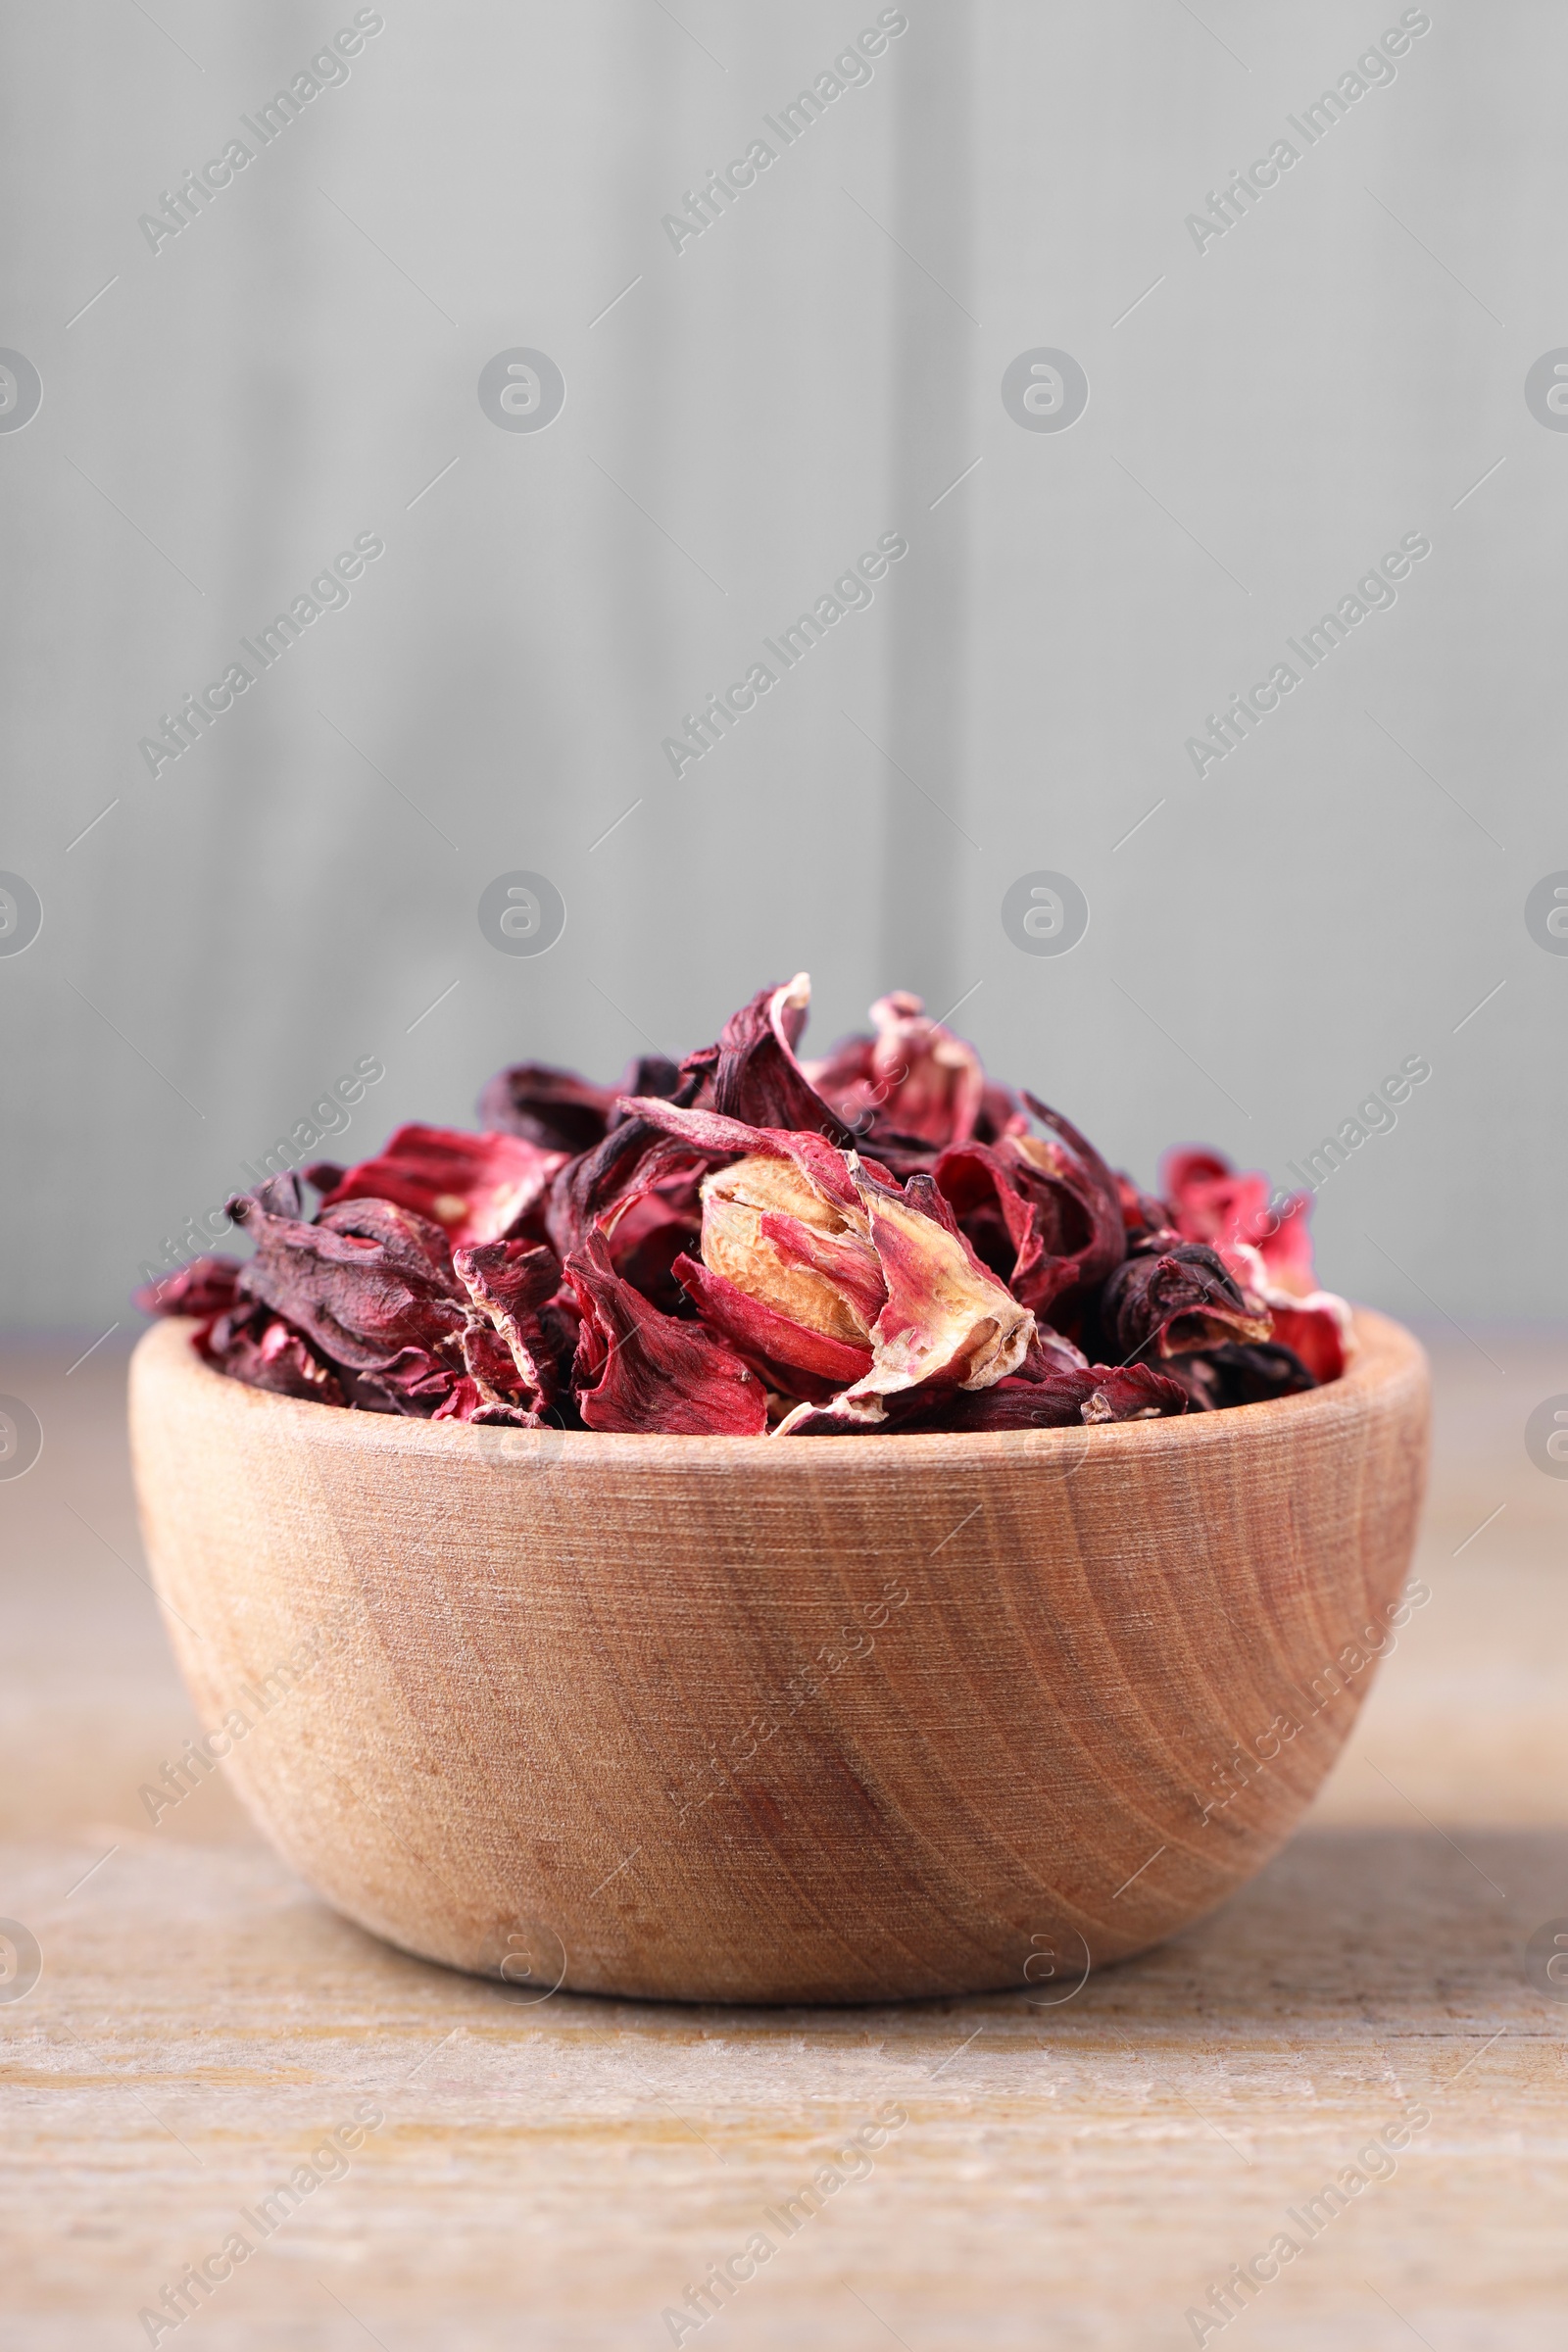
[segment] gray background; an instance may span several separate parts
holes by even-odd
[[[874,5],[397,5],[351,71],[156,257],[136,220],[352,17],[354,10],[71,0],[11,16],[5,174],[13,268],[0,332],[43,376],[40,414],[0,440],[8,682],[0,858],[42,897],[42,934],[0,967],[7,1319],[17,1325],[105,1326],[148,1260],[360,1054],[387,1064],[346,1139],[352,1156],[408,1116],[463,1123],[491,1069],[527,1055],[612,1077],[632,1052],[698,1045],[762,981],[811,970],[818,1053],[886,986],[918,988],[1007,1078],[1042,1091],[1146,1181],[1167,1142],[1201,1137],[1279,1176],[1407,1054],[1426,1054],[1434,1076],[1324,1189],[1315,1217],[1324,1278],[1400,1312],[1533,1316],[1564,1310],[1562,1005],[1568,967],[1526,935],[1525,895],[1567,858],[1559,705],[1568,443],[1526,411],[1525,370],[1568,335],[1561,10],[1433,6],[1431,30],[1238,227],[1200,256],[1183,220],[1400,17],[1398,6],[1159,0],[1091,7],[910,3],[908,31],[712,229],[676,256],[660,218],[873,21]],[[723,744],[676,782],[660,740],[888,529],[910,555]],[[388,552],[186,758],[150,779],[136,742],[365,529]],[[1408,531],[1434,553],[1241,750],[1199,781],[1183,743]],[[1062,959],[1022,956],[1001,930],[1003,893],[1037,866],[1071,873],[1092,906],[1087,938]],[[538,959],[497,955],[474,919],[483,887],[517,866],[547,872],[568,906],[565,935]],[[1003,368],[1033,345],[1066,348],[1089,374],[1089,410],[1068,433],[1023,432],[1001,406]],[[484,362],[514,344],[546,350],[565,374],[566,408],[544,433],[498,431],[475,397]]]

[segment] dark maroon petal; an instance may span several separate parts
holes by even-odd
[[[1012,1377],[1031,1382],[1043,1382],[1060,1373],[1088,1368],[1088,1360],[1081,1349],[1051,1326],[1037,1322],[1026,1356]]]
[[[681,1065],[661,1054],[637,1056],[630,1061],[615,1092],[616,1097],[647,1097],[668,1100],[676,1099],[682,1091],[683,1077]],[[612,1106],[609,1124],[614,1125],[618,1112]]]
[[[456,1250],[453,1267],[472,1298],[501,1330],[507,1321],[530,1321],[561,1285],[561,1263],[549,1247],[517,1239]]]
[[[613,1271],[604,1235],[594,1232],[566,1261],[565,1272],[583,1311],[573,1382],[583,1421],[590,1430],[619,1433],[762,1435],[766,1426],[766,1394],[760,1381],[730,1348],[697,1325],[663,1316]]]
[[[237,1279],[242,1261],[225,1255],[202,1255],[191,1260],[169,1275],[138,1288],[132,1295],[132,1303],[142,1312],[152,1315],[209,1318],[223,1313],[235,1304]]]
[[[777,1393],[798,1399],[824,1403],[871,1369],[872,1350],[801,1326],[688,1254],[675,1259],[674,1275],[697,1306],[703,1325],[725,1340]]]
[[[695,1182],[710,1163],[710,1156],[672,1136],[643,1113],[642,1100],[618,1103],[623,1115],[595,1149],[563,1166],[553,1182],[543,1217],[549,1239],[564,1261],[600,1228],[612,1231],[641,1199],[668,1187],[678,1197],[683,1181],[691,1180],[694,1222],[681,1231],[696,1230]],[[664,1224],[679,1211],[666,1201],[667,1215],[651,1221]],[[666,1106],[650,1101],[650,1106],[661,1111]]]
[[[1081,1426],[1081,1406],[1094,1392],[1094,1375],[1086,1370],[1058,1373],[1039,1383],[1010,1378],[977,1393],[952,1393],[935,1400],[914,1424],[922,1432],[981,1432]]]
[[[1205,1244],[1179,1243],[1164,1250],[1150,1250],[1127,1258],[1106,1281],[1099,1304],[1099,1322],[1107,1353],[1126,1359],[1154,1346],[1164,1357],[1231,1343],[1267,1341],[1272,1334],[1268,1309],[1245,1296],[1215,1250]]]
[[[1036,1314],[1045,1315],[1060,1298],[1069,1302],[1062,1312],[1072,1320],[1075,1305],[1102,1277],[1124,1246],[1119,1211],[1112,1226],[1104,1193],[1091,1169],[1057,1141],[1013,1135],[998,1146],[961,1145],[941,1154],[933,1176],[975,1252]]]
[[[299,1219],[304,1214],[305,1200],[300,1171],[286,1170],[268,1177],[257,1186],[252,1197],[272,1216]]]
[[[1091,1242],[1078,1255],[1076,1287],[1084,1291],[1100,1283],[1124,1256],[1126,1249],[1120,1192],[1115,1177],[1098,1152],[1072,1124],[1026,1090],[1023,1098],[1030,1111],[1051,1131],[1045,1153],[1045,1172],[1061,1178],[1089,1211],[1092,1228]],[[1042,1139],[1013,1138],[1008,1148],[1022,1153],[1039,1166]],[[1033,1143],[1033,1153],[1024,1148]]]
[[[348,1400],[333,1369],[321,1362],[297,1332],[263,1306],[243,1304],[241,1308],[221,1314],[195,1337],[200,1354],[216,1369],[250,1386],[279,1394],[342,1406]]]
[[[1225,1405],[1250,1403],[1308,1391],[1320,1385],[1311,1368],[1289,1346],[1269,1343],[1221,1347],[1200,1358],[1177,1358],[1176,1363],[1197,1362],[1212,1367],[1218,1383],[1219,1402]]]
[[[1121,1203],[1123,1224],[1129,1245],[1155,1236],[1166,1236],[1173,1241],[1180,1238],[1171,1221],[1171,1214],[1164,1200],[1142,1192],[1127,1174],[1117,1171],[1115,1179]]]
[[[331,1363],[394,1382],[393,1367],[404,1348],[434,1361],[443,1342],[455,1342],[467,1318],[445,1237],[439,1227],[390,1202],[353,1200],[325,1209],[312,1226],[271,1214],[258,1200],[240,1195],[227,1203],[230,1215],[257,1241],[257,1254],[242,1268],[241,1293],[263,1300],[306,1337]]]
[[[804,1026],[809,989],[805,974],[790,983],[763,989],[724,1024],[710,1075],[712,1108],[721,1115],[759,1127],[814,1131],[844,1147],[854,1143],[854,1133],[811,1087],[796,1056],[794,1048]]]
[[[1186,1412],[1189,1400],[1184,1386],[1147,1364],[1112,1367],[1102,1366],[1090,1367],[1098,1385],[1079,1409],[1086,1424],[1168,1416]]]
[[[604,1136],[615,1090],[596,1086],[573,1072],[542,1064],[522,1063],[501,1071],[487,1083],[478,1101],[477,1115],[484,1128],[520,1137],[544,1149],[576,1154],[592,1149]]]
[[[1142,1365],[1122,1368],[1100,1365],[1058,1371],[1038,1384],[1009,1378],[985,1391],[941,1399],[912,1425],[923,1431],[987,1431],[1076,1426],[1175,1415],[1188,1409],[1188,1394],[1182,1385]]]
[[[376,1372],[346,1370],[339,1372],[354,1406],[402,1414],[407,1417],[432,1418],[449,1395],[461,1372],[446,1355],[412,1347],[400,1350],[388,1365]],[[463,1361],[461,1334],[451,1349],[460,1368]]]

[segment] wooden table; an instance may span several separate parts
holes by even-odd
[[[1304,1834],[1227,1910],[1156,1953],[1069,1987],[874,2011],[751,2012],[522,1996],[403,1957],[336,1918],[260,1844],[220,1780],[150,1822],[138,1793],[197,1728],[172,1667],[137,1547],[122,1436],[123,1362],[107,1344],[67,1376],[74,1349],[0,1356],[0,1388],[32,1403],[47,1433],[37,1467],[0,1490],[0,1910],[37,1937],[43,1974],[26,1997],[0,2002],[7,2117],[0,2343],[5,2352],[94,2352],[152,2340],[141,2313],[238,2231],[253,2247],[156,2338],[236,2352],[582,2352],[695,2341],[735,2351],[1145,2350],[1200,2340],[1192,2312],[1256,2255],[1260,2272],[1201,2338],[1280,2352],[1330,2345],[1353,2352],[1560,2352],[1568,2331],[1568,1995],[1525,1950],[1535,1931],[1568,1919],[1568,1487],[1538,1472],[1521,1442],[1529,1408],[1568,1385],[1568,1336],[1491,1332],[1438,1341],[1438,1462],[1420,1563],[1434,1597],[1412,1617]],[[761,2231],[772,2249],[698,2328],[686,2294]],[[902,2113],[879,2146],[819,2175],[852,2132]],[[349,2151],[324,2134],[379,2115]],[[1355,2163],[1386,2127],[1398,2145]]]

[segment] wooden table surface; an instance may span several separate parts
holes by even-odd
[[[151,1823],[137,1793],[198,1728],[172,1665],[137,1545],[122,1432],[123,1360],[112,1340],[68,1375],[74,1349],[0,1354],[0,1390],[29,1401],[45,1428],[43,1458],[0,1494],[0,1912],[37,1938],[43,1973],[24,1998],[0,1983],[5,2106],[0,2348],[82,2352],[156,2341],[238,2352],[583,2352],[698,2341],[718,2352],[1152,2348],[1221,2340],[1268,2351],[1558,2351],[1568,2338],[1568,1985],[1553,1987],[1531,1938],[1568,1916],[1568,1489],[1531,1464],[1521,1435],[1532,1406],[1568,1386],[1568,1334],[1493,1331],[1432,1340],[1438,1382],[1437,1465],[1419,1562],[1433,1596],[1410,1620],[1306,1829],[1250,1889],[1198,1929],[1048,2006],[1054,1987],[918,2006],[828,2011],[688,2009],[558,1994],[540,2002],[406,1958],[333,1916],[259,1841],[220,1779]],[[236,2231],[255,2249],[175,2325],[139,2317]],[[760,2231],[773,2249],[701,2325],[662,2316]],[[1266,2278],[1200,2325],[1187,2315],[1274,2243]],[[887,2112],[904,2117],[878,2148],[824,2171],[850,2134]],[[1403,2126],[1405,2143],[1355,2162],[1373,2134]],[[323,2135],[377,2115],[349,2153]]]

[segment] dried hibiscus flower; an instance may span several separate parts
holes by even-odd
[[[1266,1180],[1196,1147],[1167,1154],[1154,1195],[1113,1172],[1082,1134],[1035,1096],[988,1082],[974,1050],[902,991],[872,1005],[872,1034],[848,1040],[819,1062],[800,1058],[810,985],[802,974],[760,992],[681,1064],[655,1054],[633,1062],[618,1091],[539,1062],[513,1064],[483,1090],[480,1133],[406,1124],[376,1155],[347,1169],[325,1162],[269,1180],[228,1205],[251,1258],[200,1257],[137,1292],[146,1311],[190,1316],[205,1360],[246,1384],[345,1408],[536,1429],[543,1421],[604,1433],[806,1436],[1072,1428],[1265,1403],[1339,1377],[1352,1345],[1349,1309],[1315,1283],[1304,1198],[1270,1194]],[[324,1197],[310,1217],[302,1177]]]
[[[886,1418],[886,1398],[918,1388],[927,1393],[983,1390],[1019,1368],[1034,1336],[1034,1317],[979,1260],[929,1175],[912,1174],[904,1190],[878,1180],[852,1154],[850,1167],[888,1294],[871,1333],[873,1359],[870,1369],[842,1393],[832,1409],[850,1426],[874,1426]]]
[[[1152,1347],[1164,1358],[1236,1342],[1267,1341],[1271,1333],[1270,1317],[1259,1301],[1242,1290],[1214,1250],[1203,1244],[1176,1243],[1166,1250],[1153,1245],[1124,1260],[1103,1286],[1098,1317],[1109,1350],[1125,1360]]]

